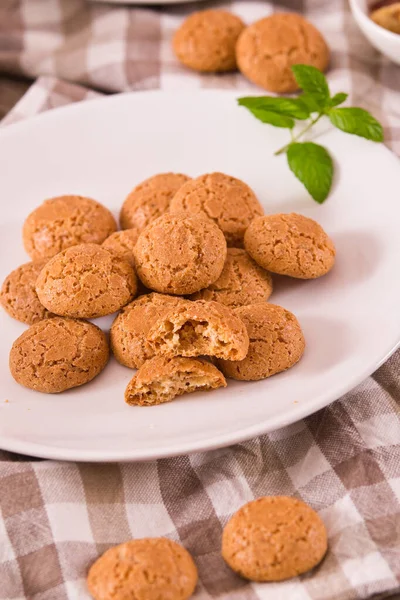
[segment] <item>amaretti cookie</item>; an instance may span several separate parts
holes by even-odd
[[[168,211],[171,200],[175,194],[183,184],[190,180],[189,176],[178,173],[163,173],[151,177],[145,180],[132,190],[124,202],[120,212],[120,224],[122,229],[136,228],[140,231],[161,215]]]
[[[154,356],[154,350],[147,340],[147,335],[154,324],[164,315],[172,309],[187,301],[179,297],[153,293],[145,295],[141,296],[126,306],[116,317],[112,325],[110,334],[111,346],[113,353],[118,362],[130,368],[138,368],[147,360]]]
[[[46,200],[29,215],[25,221],[23,228],[23,240],[26,251],[33,260],[47,259],[72,246],[84,243],[95,243],[100,244],[117,228],[115,220],[110,211],[102,205],[96,201],[82,196],[67,195]]]
[[[254,218],[263,214],[264,210],[250,187],[241,180],[225,174],[217,172],[203,175],[184,184],[175,195],[171,202],[170,213],[183,211],[193,214],[201,214],[213,220],[223,232],[226,238],[228,246],[237,247],[242,247],[244,233]]]
[[[131,405],[149,406],[156,405],[171,401],[176,397],[191,392],[212,390],[221,387],[226,387],[226,381],[222,373],[211,363],[202,359],[178,357],[170,358],[156,356],[142,365],[127,386],[125,394],[125,401]]]
[[[15,341],[11,349],[9,362],[11,374],[18,383],[28,388],[45,393],[58,393],[84,384],[90,381],[100,373],[106,365],[109,357],[109,350],[105,334],[96,326],[88,322],[56,317],[35,323]]]
[[[195,590],[198,578],[197,569],[191,555],[180,545],[166,538],[146,538],[129,541],[109,549],[93,564],[89,571],[87,579],[88,589],[94,600],[188,600]]]
[[[222,10],[215,10],[211,9],[192,13],[185,20],[176,32],[173,39],[173,48],[176,56],[184,65],[194,70],[202,72],[220,72],[236,70],[236,43],[245,26],[240,18],[229,12]]]
[[[147,338],[153,348],[155,354],[160,354],[167,357],[180,356],[192,357],[206,355],[231,360],[241,360],[245,358],[249,345],[249,339],[245,325],[237,315],[228,307],[216,302],[200,301],[194,302],[188,301],[184,304],[171,309],[156,322],[149,332]]]
[[[242,306],[259,302],[263,302],[267,301],[271,294],[273,289],[272,278],[269,272],[260,267],[249,255],[245,250],[237,248],[228,248],[226,261],[222,272],[218,280],[205,289],[191,296],[192,301],[201,299],[209,301],[215,301],[233,307]]]
[[[246,326],[250,342],[247,356],[241,360],[220,360],[216,363],[225,376],[239,380],[258,380],[266,378],[289,368],[298,362],[304,353],[305,341],[300,325],[296,317],[289,311],[279,306],[266,303],[260,303],[234,309],[234,314],[241,319]]]
[[[224,265],[227,251],[225,239],[222,232],[211,220],[199,215],[190,215],[186,213],[172,214],[167,213],[151,223],[139,236],[135,249],[135,263],[138,275],[144,285],[151,289],[161,293],[180,295],[190,294],[208,286],[219,278]]]
[[[280,93],[294,92],[299,88],[294,76],[291,67],[296,64],[311,65],[323,71],[328,67],[330,53],[326,42],[322,35],[310,22],[300,15],[292,13],[276,13],[254,23],[245,29],[240,36],[236,47],[237,61],[240,70],[250,81],[271,92]]]
[[[246,250],[259,265],[271,272],[302,279],[311,279],[319,277],[329,272],[335,263],[335,247],[332,241],[320,225],[316,221],[299,214],[298,213],[267,215],[256,219],[252,222],[246,232],[244,241]]]
[[[51,259],[40,272],[36,285],[36,289],[40,302],[50,311],[62,316],[78,318],[93,318],[111,314],[121,308],[133,299],[137,291],[137,280],[133,268],[125,261],[112,254],[102,247],[95,244],[82,244],[70,248],[60,253]]]
[[[40,302],[36,290],[36,283],[38,276],[45,264],[45,261],[25,263],[10,273],[3,283],[0,294],[0,301],[2,305],[11,317],[26,324],[31,325],[52,315]]]
[[[279,496],[274,496],[260,498],[245,505],[236,512],[224,528],[222,544],[222,555],[229,566],[241,576],[252,581],[265,582],[280,581],[300,575],[315,567],[323,558],[327,550],[327,534],[324,524],[318,514],[304,502],[295,498]]]
[[[139,230],[135,228],[114,232],[103,242],[102,246],[113,254],[126,261],[134,267],[134,250],[139,234]]]

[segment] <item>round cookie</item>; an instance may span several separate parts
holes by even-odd
[[[319,277],[330,271],[334,264],[336,254],[334,244],[319,224],[311,219],[295,213],[269,215],[258,218],[253,221],[246,232],[244,240],[245,248],[252,258],[261,266],[271,272],[302,279],[311,279]]]
[[[124,306],[133,299],[137,291],[137,281],[135,273],[130,265],[97,244],[82,244],[70,248],[58,254],[49,261],[42,270],[37,280],[36,289],[40,302],[50,311],[62,316],[78,318],[94,318],[111,314]]]
[[[84,384],[90,381],[102,371],[108,362],[109,350],[105,334],[96,326],[88,322],[56,317],[35,323],[15,341],[11,349],[9,362],[11,374],[18,383],[28,388],[45,393],[58,393]]]
[[[184,211],[193,214],[202,214],[215,221],[226,237],[228,246],[243,246],[243,236],[251,221],[256,217],[264,214],[263,209],[250,187],[240,180],[222,173],[213,173],[203,175],[184,184],[171,201],[170,213]]]
[[[236,48],[237,60],[240,71],[252,82],[269,91],[279,93],[295,92],[298,88],[291,67],[296,64],[303,64],[313,66],[323,71],[328,67],[330,53],[326,41],[318,30],[308,21],[298,14],[290,13],[277,13],[260,20],[245,29],[239,38]]]
[[[151,223],[139,236],[135,249],[135,262],[138,275],[144,285],[153,290],[163,293],[181,295],[194,293],[216,281],[222,272],[227,252],[226,243],[222,232],[212,221],[199,215],[190,215],[186,213],[174,214],[167,213]]]
[[[173,49],[179,61],[191,69],[202,72],[222,72],[231,71],[237,69],[235,47],[238,39],[245,26],[240,18],[229,12],[222,10],[205,10],[193,13],[186,19],[176,32],[173,39]]]
[[[217,360],[217,364],[225,376],[235,379],[247,381],[263,379],[288,369],[298,362],[304,353],[305,341],[301,328],[295,316],[290,312],[279,306],[266,303],[259,303],[234,309],[235,315],[239,317],[246,326],[250,341],[249,349],[246,357],[240,361]]]
[[[154,351],[147,340],[147,336],[152,326],[172,308],[176,307],[183,303],[187,302],[183,298],[153,293],[141,296],[124,308],[117,316],[112,325],[110,333],[110,338],[112,351],[115,357],[121,364],[130,368],[138,368],[146,361],[150,359],[154,356]]]
[[[33,260],[47,259],[72,246],[84,243],[93,243],[100,244],[112,233],[116,230],[116,222],[110,211],[99,203],[89,198],[78,196],[59,196],[45,201],[30,214],[25,221],[23,228],[23,240],[26,251]]]
[[[134,253],[133,253],[140,231],[135,228],[115,232],[104,241],[102,245],[103,247],[113,254],[126,261],[134,267]]]
[[[188,600],[195,590],[198,578],[197,569],[191,555],[179,544],[165,538],[145,538],[130,541],[109,549],[93,564],[88,573],[87,582],[88,589],[94,600],[158,600]]]
[[[0,294],[0,301],[2,305],[11,317],[26,324],[31,325],[53,315],[40,303],[35,287],[37,279],[39,274],[46,263],[42,261],[25,263],[10,273],[3,283]]]
[[[327,550],[327,534],[324,524],[318,514],[305,503],[295,498],[281,496],[260,498],[245,505],[236,512],[224,528],[222,543],[222,554],[224,559],[233,570],[243,577],[252,581],[265,582],[280,581],[300,575],[315,567],[323,558]]]
[[[222,272],[218,280],[205,289],[191,296],[191,300],[198,300],[215,301],[233,307],[244,306],[250,304],[267,301],[271,294],[273,288],[271,275],[254,262],[245,250],[237,248],[228,248],[226,261]]]
[[[188,176],[177,173],[163,173],[149,178],[144,181],[133,189],[124,202],[120,212],[120,224],[122,229],[136,228],[137,230],[141,231],[150,223],[163,214],[168,211],[172,199],[175,194],[183,184],[190,180]]]

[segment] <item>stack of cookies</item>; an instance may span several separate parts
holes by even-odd
[[[271,272],[305,280],[323,276],[334,265],[335,249],[329,237],[315,221],[296,214],[264,215],[262,207],[251,188],[239,179],[220,173],[207,174],[194,179],[181,174],[168,173],[154,176],[134,188],[123,204],[120,214],[121,232],[110,212],[96,201],[78,196],[63,196],[46,201],[29,215],[23,227],[24,246],[33,261],[19,267],[6,278],[1,291],[1,303],[11,316],[31,326],[14,342],[10,355],[10,368],[15,381],[29,388],[46,393],[56,393],[87,383],[105,368],[110,353],[106,335],[88,320],[118,312],[110,330],[111,349],[117,361],[136,372],[126,389],[125,399],[128,404],[146,406],[164,403],[184,393],[226,387],[226,377],[241,380],[260,380],[290,368],[301,359],[305,345],[303,333],[295,316],[284,308],[267,302],[273,289]]]
[[[307,20],[299,14],[291,13],[277,13],[266,17],[246,27],[241,19],[228,11],[212,9],[192,13],[175,33],[173,40],[173,49],[178,60],[188,68],[204,73],[220,73],[239,69],[246,78],[260,87],[275,93],[290,93],[298,89],[291,67],[296,64],[303,64],[313,66],[323,71],[328,67],[330,53],[329,48],[322,34]]]

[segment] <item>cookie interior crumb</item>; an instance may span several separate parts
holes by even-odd
[[[146,406],[155,405],[171,401],[176,397],[187,393],[210,390],[226,386],[225,378],[214,365],[201,360],[181,357],[166,359],[162,357],[157,357],[144,364],[128,385],[125,394],[125,400],[128,404]]]
[[[182,313],[172,311],[154,325],[147,338],[152,344],[156,354],[161,354],[167,356],[213,356],[230,360],[240,360],[246,356],[248,348],[248,340],[247,333],[239,318],[235,320],[243,326],[243,331],[235,332],[231,326],[227,325],[223,318],[208,318],[206,309],[198,311],[189,309],[187,316],[183,309]],[[235,333],[240,333],[236,339]],[[205,303],[210,305],[215,303]]]

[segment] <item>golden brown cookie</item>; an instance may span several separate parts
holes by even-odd
[[[290,13],[277,13],[260,20],[245,29],[239,38],[236,48],[238,66],[242,73],[252,82],[269,91],[280,93],[295,92],[298,88],[291,67],[296,64],[303,64],[313,66],[323,71],[328,67],[330,53],[326,41],[318,30],[308,21],[298,14]]]
[[[319,224],[311,219],[295,213],[285,214],[268,215],[254,220],[246,232],[244,240],[246,250],[255,261],[262,267],[272,272],[302,279],[311,279],[319,277],[330,271],[334,264],[335,258],[335,249],[334,244]]]
[[[72,246],[84,243],[93,243],[100,244],[112,233],[116,230],[116,222],[110,211],[99,203],[89,198],[78,196],[59,196],[45,201],[30,214],[25,221],[23,228],[23,240],[26,251],[33,260],[47,259]]]
[[[225,235],[228,246],[243,246],[243,237],[246,229],[254,218],[264,213],[263,209],[250,187],[240,180],[222,173],[213,173],[203,175],[184,184],[171,201],[170,209],[171,213],[183,211],[193,214],[202,214],[215,221]]]
[[[147,179],[133,189],[124,202],[120,212],[120,224],[122,229],[137,228],[140,232],[148,225],[163,214],[168,211],[170,203],[173,197],[183,184],[190,180],[188,176],[178,173],[165,173],[153,176]]]
[[[62,316],[78,318],[94,318],[110,314],[120,309],[133,299],[137,291],[137,280],[133,268],[125,261],[112,254],[97,244],[82,244],[70,248],[58,254],[49,261],[42,270],[37,280],[36,289],[40,302],[50,311]]]
[[[10,273],[3,283],[0,294],[0,302],[9,315],[17,320],[30,325],[49,317],[52,315],[40,302],[35,289],[37,279],[40,272],[45,265],[45,261],[25,263]]]
[[[130,381],[125,392],[125,400],[129,405],[152,406],[171,401],[176,397],[184,394],[199,391],[207,391],[227,386],[226,380],[220,371],[211,363],[202,359],[178,357],[170,358],[156,356],[144,363]]]
[[[192,301],[201,299],[209,301],[215,301],[233,307],[243,306],[254,303],[267,301],[271,294],[273,288],[271,275],[254,262],[245,250],[236,248],[228,248],[226,261],[221,275],[215,283],[191,296]]]
[[[145,286],[153,290],[163,293],[181,295],[190,294],[208,286],[219,278],[223,268],[227,251],[225,239],[220,229],[210,220],[198,215],[184,214],[166,214],[154,221],[140,234],[135,249],[135,262],[138,275]]]
[[[110,252],[122,259],[127,261],[132,266],[134,266],[134,250],[140,231],[135,228],[115,232],[103,242],[102,246]]]
[[[236,512],[224,528],[222,543],[222,554],[224,559],[233,570],[246,579],[259,582],[280,581],[305,573],[317,565],[323,558],[327,550],[327,534],[324,524],[318,514],[305,503],[295,498],[281,496],[260,498],[245,505]]]
[[[249,340],[245,325],[237,315],[228,307],[216,302],[208,302],[201,300],[196,302],[187,301],[186,303],[171,309],[154,324],[147,337],[153,348],[154,353],[169,357],[180,356],[192,357],[199,356],[213,356],[230,360],[241,360],[246,356],[249,345]]]
[[[371,12],[370,16],[373,21],[378,25],[390,31],[395,33],[400,34],[400,2],[395,2],[392,4],[383,6]]]
[[[238,39],[245,26],[240,18],[229,12],[222,10],[205,10],[193,13],[186,19],[176,32],[173,39],[173,49],[179,61],[191,69],[202,72],[220,72],[231,71],[237,69],[235,47]]]
[[[84,384],[90,381],[100,373],[106,365],[109,357],[109,349],[105,335],[96,325],[83,321],[56,317],[43,320],[33,325],[16,340],[11,349],[9,362],[11,374],[18,383],[28,388],[45,393],[58,393]]]
[[[130,541],[109,549],[93,564],[89,571],[87,579],[88,589],[94,600],[188,600],[195,590],[198,578],[197,569],[191,555],[180,545],[166,538],[144,538]]]
[[[138,368],[147,360],[154,356],[154,352],[147,339],[147,335],[154,323],[171,309],[187,301],[179,297],[165,295],[154,293],[141,296],[129,304],[118,314],[113,323],[110,334],[111,346],[114,355],[118,362],[130,368]]]
[[[240,318],[246,327],[250,341],[249,349],[246,357],[242,360],[220,360],[216,363],[225,376],[239,380],[258,380],[266,378],[289,368],[298,362],[304,353],[305,341],[301,328],[295,316],[290,312],[279,306],[266,303],[260,303],[234,309],[235,315]]]

